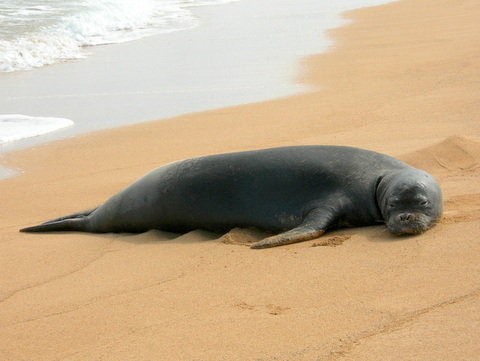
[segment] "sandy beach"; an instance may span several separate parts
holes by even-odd
[[[0,181],[0,360],[242,360],[478,360],[480,356],[480,179],[480,22],[480,5],[477,1],[429,0],[403,0],[386,5],[356,10],[345,15],[353,22],[330,33],[336,42],[332,51],[303,59],[299,83],[315,87],[311,92],[281,99],[204,112],[86,135],[4,155],[2,165],[25,170],[22,175]],[[402,238],[391,236],[383,226],[338,230],[317,240],[266,250],[252,250],[241,243],[261,236],[238,228],[225,235],[196,231],[181,236],[153,230],[140,235],[102,234],[20,234],[18,228],[97,205],[153,168],[183,158],[224,152],[299,144],[327,144],[350,145],[387,153],[435,175],[444,191],[444,217],[436,227],[421,236]]]

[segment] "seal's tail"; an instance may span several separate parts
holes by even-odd
[[[70,231],[85,231],[88,221],[88,217],[95,209],[89,210],[65,216],[48,221],[39,225],[24,228],[19,230],[21,232],[47,232]]]

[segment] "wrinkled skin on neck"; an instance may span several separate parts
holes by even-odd
[[[382,177],[377,187],[376,193],[378,205],[384,219],[387,227],[391,233],[399,235],[419,234],[434,226],[440,218],[442,213],[442,194],[440,188],[434,178],[426,172],[416,169],[405,169]]]

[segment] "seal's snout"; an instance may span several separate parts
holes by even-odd
[[[387,226],[390,231],[391,232],[397,235],[409,235],[418,234],[423,232],[430,228],[431,224],[431,218],[426,215],[422,213],[404,212],[391,216],[387,222]]]

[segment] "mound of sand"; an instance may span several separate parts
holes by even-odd
[[[437,175],[454,172],[473,172],[479,170],[480,152],[480,142],[478,142],[463,136],[451,136],[436,144],[405,155],[400,158],[412,166],[425,170]]]

